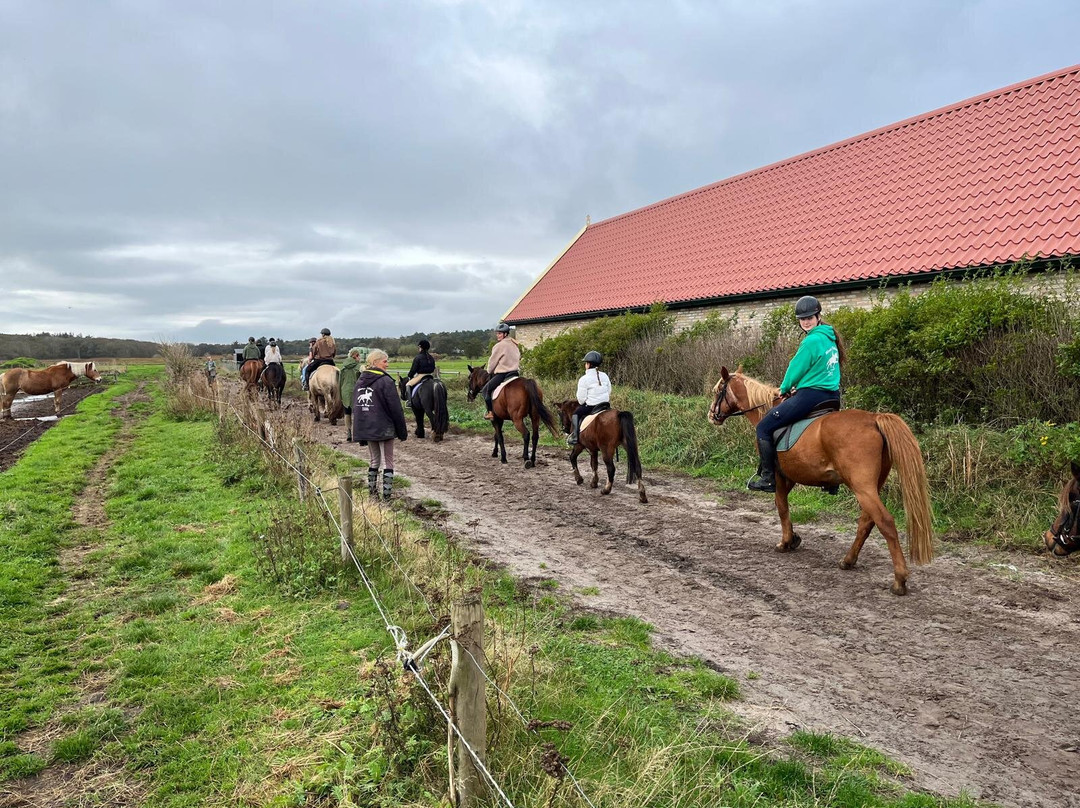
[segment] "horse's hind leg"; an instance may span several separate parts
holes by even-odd
[[[603,456],[605,466],[607,473],[607,485],[602,489],[601,493],[605,495],[610,493],[612,489],[615,473],[615,466],[612,453],[605,450]]]
[[[513,421],[515,427],[521,435],[523,439],[523,460],[525,468],[533,468],[534,462],[530,460],[530,443],[529,430],[524,421],[524,416],[520,417],[515,417]]]
[[[903,595],[907,594],[906,583],[909,573],[907,565],[899,539],[894,519],[882,502],[877,490],[872,488],[853,491],[863,510],[877,527],[887,542],[893,566],[894,578],[891,590],[895,595]],[[860,517],[860,527],[862,522]]]
[[[855,539],[849,550],[840,564],[841,568],[847,570],[853,569],[855,566],[864,543],[875,525],[874,521],[868,511],[863,508],[860,512]]]
[[[598,486],[599,477],[598,472],[598,449],[589,449],[590,453],[590,465],[593,473],[592,480],[590,484],[590,488],[596,489]]]

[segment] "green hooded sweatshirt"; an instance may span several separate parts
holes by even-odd
[[[836,333],[830,325],[822,323],[806,333],[795,355],[791,361],[780,387],[781,394],[787,394],[793,389],[808,387],[834,391],[840,388],[840,367]]]
[[[341,397],[342,401],[347,408],[351,408],[354,390],[361,368],[361,362],[349,356],[342,364],[339,376],[339,382]]]

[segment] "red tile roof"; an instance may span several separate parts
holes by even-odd
[[[503,318],[518,323],[646,306],[654,302],[683,303],[807,288],[966,267],[1008,263],[1024,257],[1056,257],[1080,254],[1080,69],[1077,65],[910,119],[590,225]]]

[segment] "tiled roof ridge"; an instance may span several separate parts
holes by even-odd
[[[752,176],[759,175],[867,140],[979,104],[1050,81],[1061,79],[1071,74],[1080,73],[1080,63],[1072,66],[1038,76],[917,115],[825,146],[694,189],[589,225],[586,229],[593,230],[712,190],[718,187],[738,182]]]

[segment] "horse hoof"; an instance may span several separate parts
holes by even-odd
[[[639,502],[643,504],[647,504],[648,502],[647,496],[643,493],[639,495]]]
[[[793,533],[792,538],[790,544],[790,548],[793,550],[797,548],[801,545],[802,539],[797,533]]]
[[[580,486],[581,484],[582,486],[584,482],[583,478],[580,478],[576,479],[576,484]]]
[[[535,464],[531,461],[525,461],[525,468],[533,468]]]
[[[849,562],[845,559],[839,563],[840,568],[844,570],[849,570],[854,569],[856,565],[855,562]]]
[[[443,438],[444,437],[440,434],[436,434],[433,438],[433,442],[441,442]]]
[[[899,596],[903,596],[907,594],[906,583],[897,581],[894,580],[891,590],[893,594]]]
[[[607,495],[611,493],[611,489],[609,488],[605,488],[601,490],[601,494],[603,495]]]

